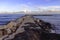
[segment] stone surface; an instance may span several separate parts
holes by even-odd
[[[50,38],[48,39],[48,37],[50,37],[49,35],[51,35],[53,33],[52,30],[54,29],[52,27],[51,24],[47,22],[44,22],[43,20],[40,20],[40,19],[34,18],[33,16],[29,16],[27,15],[27,16],[24,16],[16,20],[16,21],[12,21],[6,25],[5,25],[5,28],[2,27],[0,28],[1,31],[0,31],[0,40],[43,40],[45,38],[43,37],[45,34],[46,40],[49,40]],[[54,37],[55,35],[53,35],[53,39],[50,40],[54,40],[56,38]],[[6,34],[5,31],[1,30],[3,29],[6,30]],[[5,33],[4,35],[2,33]],[[54,34],[56,33],[54,32]],[[47,35],[48,37],[46,37]],[[52,36],[51,36],[52,37]],[[57,39],[56,39],[57,40]]]

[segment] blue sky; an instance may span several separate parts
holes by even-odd
[[[50,6],[55,6],[53,7],[58,6],[60,6],[60,0],[0,0],[0,12],[5,12],[6,11],[10,12],[14,11],[18,11],[26,9],[28,10],[29,9],[34,10],[38,8],[39,7],[43,7],[41,6],[45,7]]]

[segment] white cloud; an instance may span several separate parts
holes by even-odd
[[[19,4],[14,6],[12,5],[13,6],[4,5],[0,6],[0,12],[15,12],[23,10],[36,10],[34,11],[41,10],[53,10],[51,9],[57,10],[55,9],[60,10],[60,6],[40,6],[32,5],[32,4],[28,2],[28,4]]]
[[[58,9],[60,9],[60,6],[39,6],[38,8],[46,10]]]

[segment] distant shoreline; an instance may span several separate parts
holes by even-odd
[[[25,15],[37,16],[53,16],[53,14],[27,14]]]

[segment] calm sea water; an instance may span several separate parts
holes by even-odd
[[[15,20],[20,17],[25,15],[23,14],[0,14],[0,25],[4,25],[11,21],[11,20]]]
[[[55,26],[56,30],[55,28],[57,34],[60,34],[60,14],[52,14],[52,16],[35,16],[35,17],[45,21],[55,25]]]
[[[33,17],[39,18],[47,22],[51,22],[49,23],[54,24],[57,29],[56,28],[56,33],[60,34],[60,14],[52,14],[52,16],[35,16]],[[25,15],[21,14],[0,14],[0,25],[3,25],[12,20],[16,20],[18,18]]]

